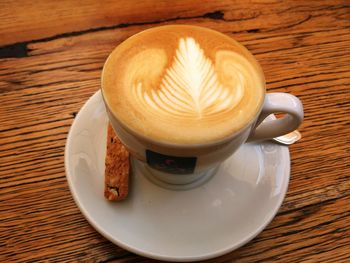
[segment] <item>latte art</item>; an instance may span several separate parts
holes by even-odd
[[[199,44],[192,38],[180,38],[178,48],[175,53],[175,57],[170,68],[166,69],[163,77],[160,83],[160,87],[152,87],[145,91],[141,80],[135,83],[133,87],[137,102],[144,105],[145,109],[152,109],[159,114],[167,114],[182,118],[203,118],[224,112],[234,108],[241,99],[244,91],[245,79],[242,73],[238,70],[231,72],[236,75],[234,78],[236,82],[232,87],[225,87],[219,82],[215,67],[210,59],[206,57]]]
[[[231,38],[213,30],[194,26],[176,25],[158,27],[146,30],[131,37],[119,45],[110,55],[104,66],[102,76],[102,93],[109,112],[128,131],[155,141],[173,144],[199,144],[218,141],[239,131],[252,122],[262,106],[265,86],[263,73],[253,56],[242,46]]]

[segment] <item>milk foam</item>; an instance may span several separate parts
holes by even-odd
[[[236,66],[236,70],[232,72],[236,81],[233,86],[225,87],[219,80],[213,62],[205,55],[203,50],[194,38],[189,37],[185,38],[180,38],[178,47],[175,53],[172,65],[164,71],[165,73],[160,83],[160,87],[151,87],[151,89],[144,89],[142,81],[138,80],[134,85],[135,98],[137,102],[144,105],[146,109],[152,108],[158,114],[173,115],[174,117],[199,119],[229,111],[237,105],[243,97],[245,82],[244,72],[241,71],[239,65]]]
[[[185,144],[198,144],[217,141],[227,137],[241,130],[254,120],[263,104],[265,88],[265,81],[261,68],[249,51],[231,38],[213,30],[194,26],[176,25],[172,25],[148,29],[131,37],[122,43],[112,52],[104,66],[102,77],[102,90],[104,98],[109,110],[117,120],[130,130],[145,137],[166,143]]]

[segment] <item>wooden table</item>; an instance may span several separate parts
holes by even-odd
[[[64,167],[64,151],[67,134],[74,118],[85,101],[99,89],[102,65],[113,48],[126,38],[144,29],[164,24],[188,24],[204,26],[223,32],[243,43],[259,60],[266,75],[268,91],[280,91],[294,94],[302,100],[305,108],[305,120],[300,129],[303,139],[290,147],[292,166],[290,186],[285,200],[277,216],[261,234],[245,246],[210,262],[222,262],[226,261],[249,262],[273,261],[278,262],[350,262],[350,160],[349,156],[350,110],[350,1],[208,1],[126,1],[38,1],[0,1],[0,224],[0,262],[75,261],[108,262],[146,262],[150,260],[130,253],[116,246],[101,236],[89,225],[76,206],[68,188]]]

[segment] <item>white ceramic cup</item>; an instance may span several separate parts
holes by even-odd
[[[247,124],[237,131],[225,137],[218,141],[193,145],[165,143],[160,141],[155,138],[148,137],[130,129],[112,113],[106,100],[104,99],[108,115],[114,129],[122,142],[130,152],[133,157],[141,162],[145,163],[144,167],[147,174],[151,174],[153,178],[166,184],[173,185],[182,185],[191,184],[205,177],[209,178],[215,171],[219,164],[230,156],[244,143],[248,141],[266,140],[286,134],[296,129],[301,123],[303,119],[303,108],[299,99],[292,95],[285,93],[271,93],[269,94],[264,94],[264,100],[260,100],[259,110],[256,115],[247,121]],[[269,114],[285,112],[284,118],[262,122]],[[102,94],[105,99],[105,96],[102,85]],[[103,80],[104,72],[102,72],[102,84]],[[144,126],[147,124],[139,124]]]
[[[152,138],[147,138],[141,134],[137,134],[132,131],[115,117],[109,109],[107,103],[105,103],[108,115],[112,125],[118,136],[134,158],[146,164],[145,168],[152,174],[155,179],[169,185],[181,185],[192,184],[196,181],[211,177],[221,163],[230,156],[244,143],[248,141],[252,141],[265,140],[286,134],[296,129],[301,123],[303,119],[303,108],[302,104],[298,98],[292,95],[285,93],[270,93],[265,95],[264,102],[258,114],[243,128],[218,142],[193,145],[168,144],[160,142]],[[262,122],[269,114],[276,113],[285,113],[284,118]]]

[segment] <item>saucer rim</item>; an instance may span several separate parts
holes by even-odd
[[[75,203],[84,217],[95,230],[104,237],[116,245],[128,251],[144,257],[172,262],[186,262],[206,260],[215,258],[231,252],[243,246],[249,242],[262,232],[271,222],[275,217],[279,210],[285,198],[289,186],[291,166],[289,147],[275,144],[276,146],[281,147],[286,159],[286,168],[282,176],[286,177],[284,179],[283,190],[281,190],[280,198],[277,204],[271,212],[270,210],[270,217],[266,219],[264,223],[254,230],[244,239],[232,245],[227,246],[217,251],[205,254],[190,256],[169,256],[159,253],[148,252],[145,250],[136,248],[116,238],[103,229],[101,225],[97,223],[91,213],[89,213],[82,203],[74,187],[72,180],[73,179],[69,168],[69,154],[72,143],[74,129],[81,118],[82,114],[93,100],[97,98],[102,90],[98,90],[91,96],[89,98],[79,110],[79,111],[72,123],[66,141],[64,156],[65,172],[70,192]]]

